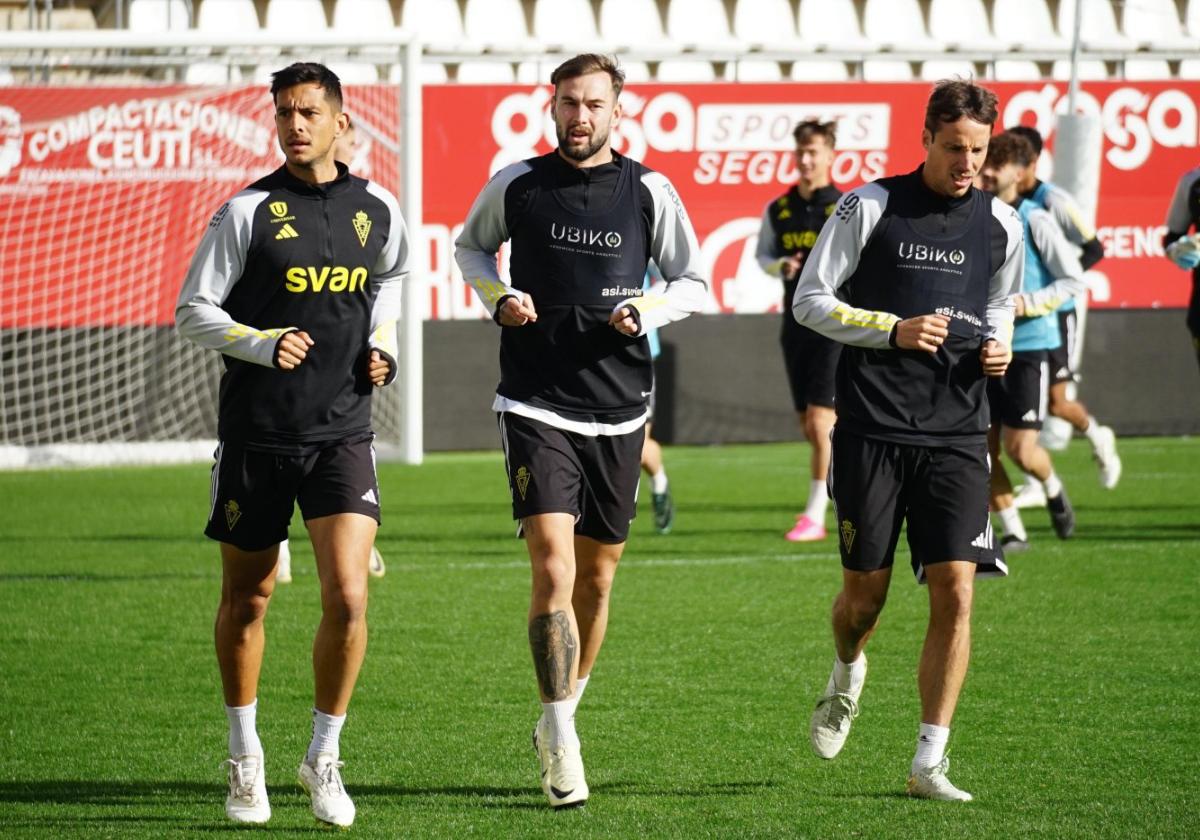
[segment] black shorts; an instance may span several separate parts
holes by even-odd
[[[1048,408],[1049,363],[1046,351],[1016,351],[1003,378],[990,377],[987,384],[992,424],[1015,429],[1041,430]]]
[[[547,513],[567,513],[576,517],[575,532],[602,543],[617,544],[625,542],[636,511],[644,427],[622,435],[586,435],[564,430],[509,412],[501,412],[498,417],[513,505],[513,519],[520,520],[532,515]]]
[[[1058,384],[1064,382],[1079,381],[1072,361],[1075,355],[1078,338],[1078,323],[1077,310],[1073,308],[1068,310],[1058,310],[1057,314],[1061,339],[1060,347],[1048,351],[1048,359],[1051,376],[1050,384]]]
[[[304,520],[342,513],[359,513],[380,521],[379,493],[372,436],[348,443],[337,443],[304,455],[283,455],[249,449],[235,443],[221,442],[215,454],[216,462],[212,471],[211,508],[205,534],[212,539],[228,543],[247,551],[262,550],[287,538],[294,505],[298,502]]]
[[[986,442],[940,447],[911,446],[866,438],[834,428],[828,486],[836,511],[839,545],[844,569],[870,571],[892,566],[902,524],[906,523],[914,573],[922,581],[924,567],[948,561],[967,561],[990,565],[1003,558],[994,540],[988,514],[990,465]]]
[[[789,384],[795,409],[802,413],[809,404],[833,409],[835,402],[835,387],[836,371],[842,345],[798,324],[784,325],[780,339]]]

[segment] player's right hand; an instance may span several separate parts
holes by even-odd
[[[522,292],[519,299],[515,296],[507,298],[501,305],[497,319],[502,326],[517,327],[537,320],[537,315],[531,296]]]
[[[302,364],[306,357],[308,349],[312,347],[315,343],[306,331],[292,331],[281,337],[277,344],[276,351],[276,365],[283,370],[292,370]]]
[[[796,280],[801,272],[804,262],[804,254],[795,254],[785,258],[782,265],[782,277],[788,280]]]
[[[896,346],[902,349],[924,351],[935,355],[948,336],[949,320],[943,315],[930,314],[903,320],[896,324]]]

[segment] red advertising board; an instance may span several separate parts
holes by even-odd
[[[0,272],[0,328],[170,324],[176,291],[207,218],[226,198],[282,161],[274,140],[270,98],[261,87],[210,89],[159,86],[143,88],[0,88]],[[616,147],[670,177],[693,219],[712,280],[711,312],[763,312],[779,308],[779,285],[760,272],[752,256],[763,206],[793,182],[791,127],[806,116],[838,120],[839,147],[833,178],[844,189],[914,168],[922,159],[921,122],[929,85],[923,84],[782,84],[637,85],[626,88]],[[1079,102],[1102,120],[1103,144],[1096,228],[1107,252],[1094,283],[1094,305],[1102,307],[1183,307],[1190,279],[1162,257],[1160,241],[1166,210],[1180,174],[1198,164],[1197,82],[1088,82]],[[424,96],[424,226],[418,264],[427,318],[480,318],[483,309],[462,282],[453,261],[453,239],[481,185],[500,166],[553,148],[548,88],[448,85],[427,87]],[[383,85],[348,89],[347,101],[366,141],[353,168],[397,190],[397,89]],[[1062,109],[1067,86],[1056,82],[997,84],[1003,125],[1036,124],[1054,151],[1054,113]]]

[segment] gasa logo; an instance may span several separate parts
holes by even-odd
[[[560,225],[555,222],[551,222],[550,233],[553,240],[588,246],[602,246],[615,249],[621,246],[622,238],[618,232],[596,230],[568,225]]]
[[[10,107],[0,105],[0,178],[5,177],[19,165],[21,160],[22,136],[21,120],[19,112]]]
[[[948,250],[920,244],[901,242],[898,247],[898,254],[901,259],[928,262],[941,263],[958,266],[965,262],[965,252],[960,249]]]

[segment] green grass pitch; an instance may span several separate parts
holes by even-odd
[[[577,717],[593,799],[583,810],[554,813],[542,801],[529,735],[538,711],[525,627],[529,578],[523,547],[513,536],[498,454],[434,455],[420,468],[384,464],[380,469],[385,521],[379,540],[389,572],[370,586],[370,647],[342,741],[346,781],[360,812],[352,833],[365,837],[658,838],[824,837],[1169,838],[1200,836],[1200,712],[1196,598],[1200,592],[1200,443],[1187,439],[1121,440],[1126,475],[1116,491],[1102,491],[1083,442],[1055,456],[1078,512],[1077,536],[1056,541],[1043,510],[1025,511],[1034,550],[1011,558],[1012,576],[977,587],[971,669],[953,728],[951,778],[978,798],[971,804],[915,802],[901,795],[918,723],[915,669],[927,615],[925,590],[913,584],[903,552],[881,627],[870,648],[871,670],[853,734],[838,760],[821,762],[807,746],[808,715],[832,662],[828,613],[841,576],[833,542],[796,547],[783,541],[806,487],[807,453],[799,444],[667,449],[679,514],[673,535],[653,534],[646,493],[614,591],[610,634]],[[0,473],[0,837],[152,837],[222,835],[226,730],[210,633],[220,581],[216,547],[199,535],[208,499],[208,467]],[[319,614],[311,551],[294,521],[295,583],[279,589],[270,609],[259,715],[274,815],[267,830],[282,837],[320,832],[294,777],[309,731],[311,637]]]

